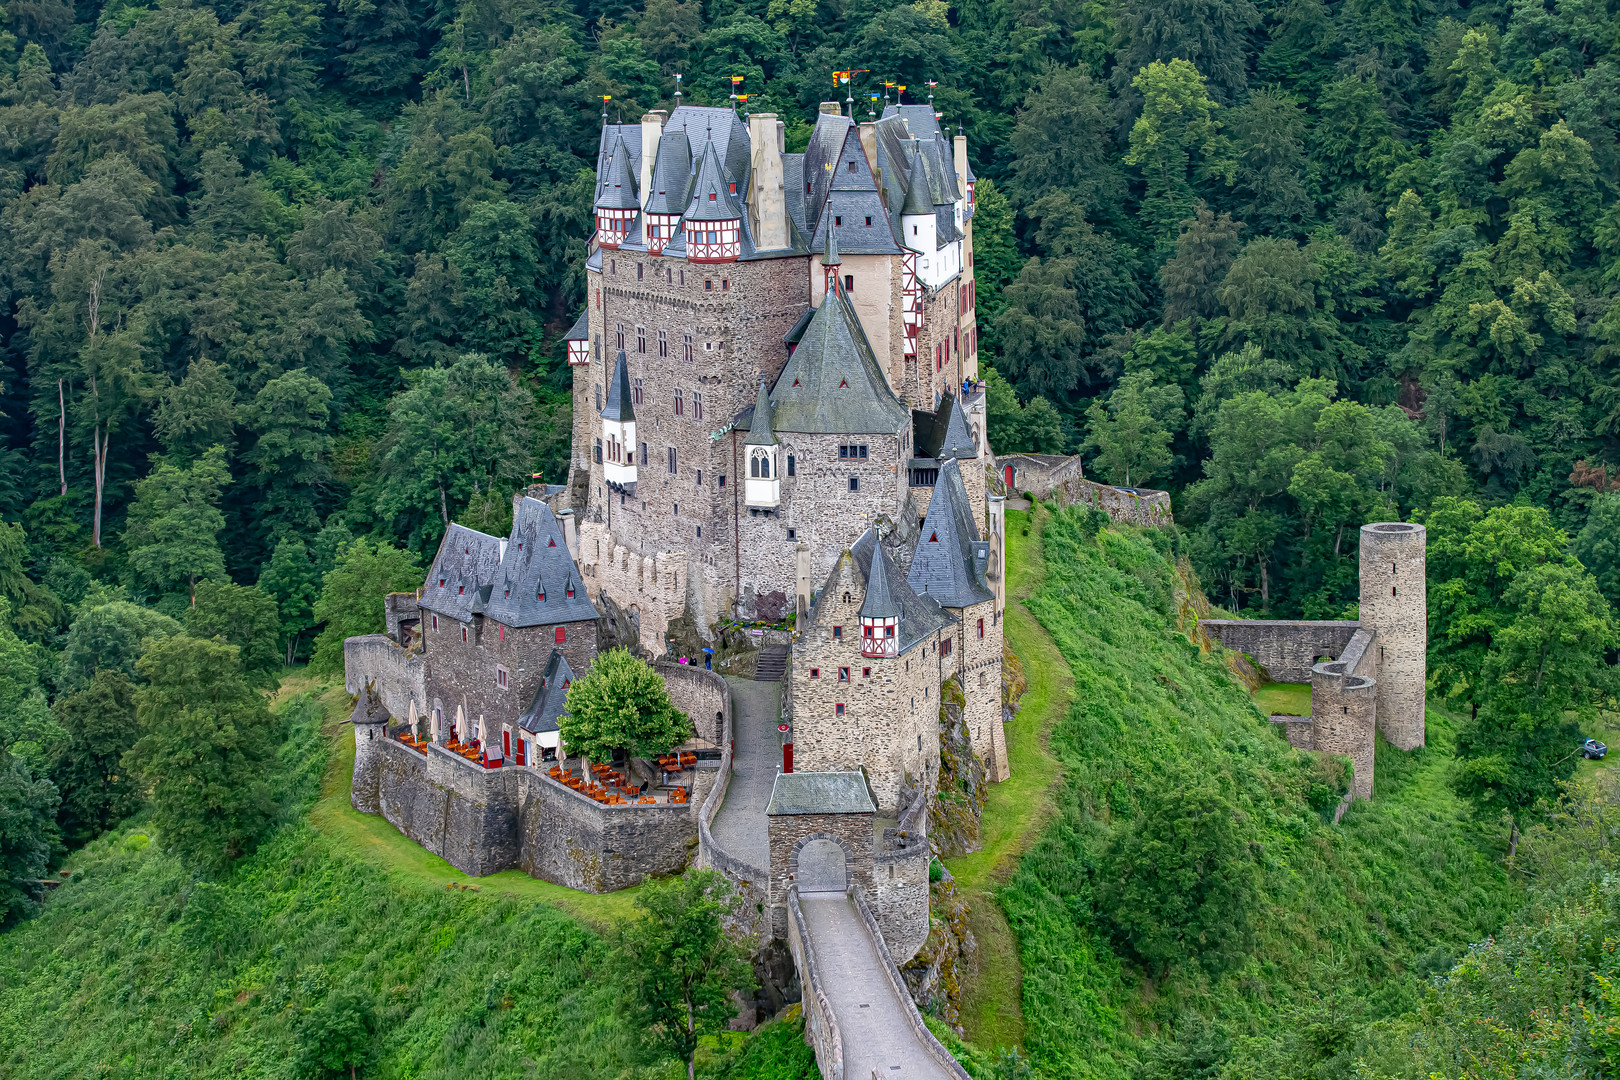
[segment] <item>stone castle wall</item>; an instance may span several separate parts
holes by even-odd
[[[518,827],[521,840],[517,865],[530,876],[590,893],[603,893],[639,884],[647,875],[680,873],[689,859],[689,843],[694,831],[690,807],[666,804],[607,808],[555,781],[537,769],[515,769],[520,821]]]
[[[1274,682],[1309,683],[1314,665],[1322,658],[1336,658],[1342,653],[1362,624],[1354,621],[1316,621],[1240,620],[1202,620],[1198,625],[1225,648],[1251,656]]]
[[[890,952],[903,963],[914,957],[929,936],[930,908],[928,874],[932,856],[925,838],[917,837],[912,843],[876,852],[873,857],[873,877],[867,895],[878,926]]]
[[[515,807],[509,784],[513,777],[505,770],[484,770],[438,747],[429,747],[426,756],[393,740],[382,739],[372,751],[378,762],[378,813],[416,843],[471,876],[483,876],[516,866],[518,855]]]
[[[582,674],[595,659],[597,627],[594,621],[512,628],[478,616],[465,625],[453,618],[423,610],[423,650],[428,666],[427,691],[429,708],[442,708],[441,738],[447,738],[459,705],[464,708],[469,730],[460,733],[464,739],[475,733],[478,718],[483,715],[492,734],[505,725],[513,725],[533,701],[552,651],[560,648],[573,671]],[[500,687],[496,668],[507,668],[507,687]],[[565,638],[560,644],[555,637],[560,628]]]
[[[796,886],[798,852],[813,839],[831,839],[844,850],[846,870],[850,882],[869,888],[873,880],[873,820],[871,814],[803,814],[769,816],[770,858],[768,893],[770,900],[771,931],[775,938],[786,938],[788,931],[787,899],[790,890]]]
[[[994,471],[988,479],[990,493],[1014,496],[1027,492],[1039,500],[1055,500],[1060,506],[1083,505],[1104,511],[1113,522],[1151,527],[1165,527],[1174,523],[1170,496],[1167,492],[1144,488],[1126,489],[1084,479],[1079,458],[1053,455],[1001,455],[996,457]],[[1010,464],[1015,470],[1013,489],[1006,488],[1004,470]]]
[[[656,656],[664,654],[669,625],[686,609],[688,571],[686,554],[679,552],[663,552],[644,556],[616,542],[605,524],[587,521],[581,525],[579,538],[581,575],[594,597],[604,590],[613,600],[635,616],[639,623],[641,647]]]
[[[710,670],[658,660],[652,665],[662,677],[675,707],[689,716],[699,737],[722,747],[729,740],[731,696],[723,677]]]
[[[345,670],[345,688],[350,695],[357,695],[369,685],[389,713],[400,720],[408,717],[411,703],[415,703],[419,717],[426,715],[428,698],[426,681],[427,669],[420,654],[406,650],[386,635],[367,635],[345,639],[344,644]]]

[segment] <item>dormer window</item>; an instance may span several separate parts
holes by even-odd
[[[441,577],[439,583],[439,587],[442,588],[446,587],[446,579]]]
[[[458,595],[464,595],[465,590],[464,585],[458,585]]]
[[[710,201],[717,201],[717,194],[713,192],[710,192],[708,197]]]
[[[737,193],[737,186],[736,182],[729,182],[729,193],[733,195]]]
[[[548,538],[548,548],[555,548],[555,538]]]
[[[570,586],[566,591],[566,597],[570,599],[574,598],[574,589]]]

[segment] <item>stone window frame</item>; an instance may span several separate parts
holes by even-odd
[[[844,702],[837,702],[835,705],[835,716],[840,717],[845,716],[846,707]]]
[[[787,454],[787,462],[786,475],[790,477],[796,477],[796,462],[795,455],[791,454]]]
[[[940,643],[940,656],[947,657],[951,655],[953,642],[951,638],[945,638]]]
[[[790,541],[794,541],[797,539],[796,532],[796,528],[790,527],[786,531],[786,539]]]
[[[691,333],[683,333],[683,352],[682,361],[688,363],[693,363],[695,360],[695,351],[693,337]]]
[[[637,348],[636,351],[641,354],[645,354],[647,351],[646,345],[647,341],[646,333],[646,329],[644,325],[636,325]]]
[[[842,641],[842,625],[834,625],[832,628],[832,636],[835,641]]]
[[[985,630],[983,617],[979,617],[977,621],[977,635],[979,639],[984,639]]]
[[[684,390],[678,387],[674,389],[673,406],[673,415],[677,417],[683,417],[685,414],[684,399]]]
[[[468,627],[462,624],[461,629],[462,640],[465,644],[468,640]]]
[[[692,413],[693,419],[700,421],[703,419],[702,404],[702,397],[700,392],[694,390],[691,395],[692,399]]]
[[[658,354],[661,358],[668,358],[668,342],[667,331],[663,329],[657,330]]]
[[[633,379],[632,390],[632,397],[633,405],[638,407],[643,405],[643,395],[644,387],[642,378]]]
[[[858,492],[859,490],[859,477],[855,476],[850,476],[848,479],[848,490],[853,493]]]
[[[503,691],[509,689],[509,670],[503,665],[497,665],[495,673],[496,677],[495,680],[497,689]]]
[[[435,612],[431,617],[431,627],[434,632],[439,631],[438,616]]]
[[[678,475],[678,455],[676,446],[671,445],[667,447],[668,455],[668,471],[670,475]]]
[[[623,323],[617,323],[615,326],[615,349],[622,352],[625,348],[626,338],[625,327]]]

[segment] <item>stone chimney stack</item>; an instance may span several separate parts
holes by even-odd
[[[775,113],[757,113],[749,117],[752,183],[748,196],[755,242],[759,250],[774,250],[789,247],[789,236],[786,215],[782,157],[779,141],[780,126]]]
[[[967,152],[967,142],[965,135],[959,134],[953,139],[953,153],[954,168],[958,190],[962,198],[966,200],[968,192],[967,177],[968,173]]]
[[[662,110],[653,110],[643,116],[641,122],[640,190],[643,208],[651,195],[653,171],[664,122],[668,115]]]
[[[862,148],[869,167],[880,191],[884,187],[878,163],[876,152],[876,122],[864,122],[859,125],[859,136]]]
[[[807,615],[811,600],[812,589],[810,567],[810,554],[808,545],[802,541],[797,545],[795,553],[796,568],[797,618],[803,620]],[[801,621],[798,625],[803,626]]]
[[[565,539],[565,545],[569,552],[572,559],[578,564],[580,556],[575,516],[570,508],[557,513],[557,517],[562,527]]]

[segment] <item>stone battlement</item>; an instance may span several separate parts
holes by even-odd
[[[688,567],[686,553],[679,551],[660,551],[652,555],[641,555],[616,542],[605,524],[588,521],[580,526],[578,543],[581,573],[593,594],[600,595],[605,592],[628,611],[637,631],[642,648],[653,655],[662,655],[670,623],[679,617],[686,608]]]

